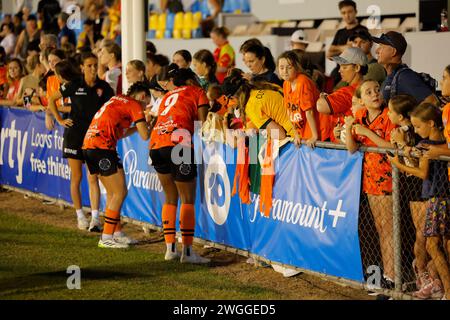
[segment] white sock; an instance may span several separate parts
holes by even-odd
[[[191,256],[192,252],[192,246],[190,245],[183,245],[183,251],[184,255],[189,256]]]
[[[167,251],[176,252],[176,243],[166,243]]]
[[[121,231],[117,231],[119,232],[114,232],[114,237],[123,237],[124,235],[125,234]]]
[[[78,209],[76,210],[77,218],[80,219],[86,219],[86,218],[82,209]]]
[[[108,240],[112,240],[113,239],[113,235],[108,234],[104,234],[103,232],[102,236],[102,240],[104,241]]]
[[[91,211],[92,219],[99,220],[99,210],[93,210]]]

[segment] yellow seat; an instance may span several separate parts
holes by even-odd
[[[173,39],[182,39],[182,30],[180,29],[174,29],[173,32]]]
[[[157,30],[163,30],[163,32],[166,28],[167,13],[163,13],[158,16],[158,23]]]
[[[164,37],[165,30],[156,30],[155,38],[158,39],[163,39]]]
[[[199,28],[200,28],[200,23],[202,19],[202,14],[201,12],[197,12],[193,14],[193,18],[192,29],[195,30]]]
[[[182,31],[182,35],[184,39],[191,39],[192,37],[192,30],[190,29],[183,29]]]
[[[187,12],[184,14],[183,25],[183,29],[187,29],[192,30],[193,28],[193,16],[192,12]]]
[[[174,30],[182,30],[184,25],[184,14],[183,12],[179,12],[175,15],[174,24]]]
[[[158,24],[158,15],[156,14],[151,14],[149,18],[149,30],[157,30]]]

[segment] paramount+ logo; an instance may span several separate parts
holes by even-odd
[[[226,165],[223,159],[220,155],[217,154],[212,156],[208,164],[204,179],[206,202],[209,214],[215,223],[222,226],[226,221],[229,213],[231,198],[231,187]]]

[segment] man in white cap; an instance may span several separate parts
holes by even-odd
[[[291,46],[292,50],[296,50],[295,49],[305,52],[307,47],[310,42],[308,41],[306,41],[306,35],[304,31],[300,29],[296,31],[291,35]]]

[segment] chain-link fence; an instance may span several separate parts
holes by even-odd
[[[374,194],[362,187],[359,216],[359,235],[362,261],[367,287],[397,296],[405,294],[421,299],[437,299],[442,298],[446,281],[449,282],[450,256],[450,238],[443,236],[450,233],[450,208],[449,157],[441,157],[437,160],[420,161],[422,154],[413,152],[406,158],[403,152],[383,149],[362,147],[360,151],[364,152],[366,157],[371,154],[381,154],[379,162],[369,164],[377,170],[382,167],[382,161],[388,161],[388,153],[395,152],[401,163],[416,169],[418,173],[422,172],[424,176],[420,178],[391,166],[390,172],[384,176],[370,178],[383,184],[383,179],[392,179],[392,191],[384,194]],[[320,147],[345,150],[345,146],[326,143],[317,143]],[[363,186],[366,173],[367,167],[363,166]]]

